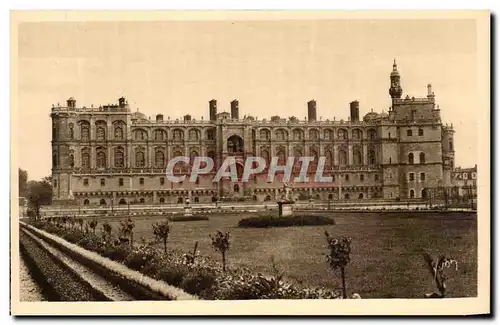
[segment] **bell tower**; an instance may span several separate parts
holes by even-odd
[[[400,99],[402,95],[402,90],[400,82],[400,76],[398,71],[397,68],[396,60],[394,58],[393,69],[390,75],[391,87],[390,85],[389,93],[392,99]]]

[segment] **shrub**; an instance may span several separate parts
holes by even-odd
[[[167,218],[170,221],[176,222],[185,221],[198,221],[209,220],[209,217],[204,215],[199,215],[187,216],[180,215],[176,216],[171,216]]]
[[[213,287],[216,283],[217,275],[215,271],[208,268],[202,268],[198,269],[194,268],[184,277],[180,284],[181,288],[188,293],[196,294],[206,299],[210,299]]]
[[[346,286],[345,281],[345,268],[350,261],[350,256],[351,248],[350,246],[351,242],[350,238],[344,237],[339,239],[335,239],[329,235],[330,234],[325,230],[325,236],[327,241],[329,252],[326,256],[328,264],[333,271],[339,269],[341,274],[343,299],[347,298]]]
[[[167,251],[167,242],[171,227],[168,220],[164,220],[164,221],[157,223],[152,224],[153,232],[154,236],[157,241],[162,241],[164,245],[164,253],[168,252]]]
[[[250,217],[242,219],[238,222],[238,227],[245,228],[257,228],[278,227],[282,227],[322,225],[335,225],[335,220],[329,217],[314,215],[294,215],[285,217],[281,217],[270,215],[261,215],[263,216]]]
[[[124,262],[125,265],[130,268],[139,271],[141,271],[148,262],[154,259],[155,255],[155,251],[151,248],[141,247],[137,250],[133,250],[125,257]]]
[[[222,257],[223,271],[227,270],[226,269],[226,254],[229,249],[230,245],[230,232],[224,233],[219,230],[213,235],[209,235],[212,241],[212,247],[217,251],[221,253]]]

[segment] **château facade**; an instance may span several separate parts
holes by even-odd
[[[147,204],[180,203],[188,196],[192,202],[209,202],[222,198],[238,198],[260,201],[275,200],[283,195],[283,184],[278,174],[271,183],[267,178],[267,168],[260,174],[250,178],[249,182],[234,182],[228,179],[212,183],[214,175],[226,157],[235,156],[240,178],[246,156],[259,156],[269,161],[271,157],[278,157],[283,165],[287,157],[311,156],[316,158],[310,167],[311,178],[316,172],[315,163],[319,157],[325,157],[326,163],[323,175],[333,177],[332,183],[290,183],[293,198],[308,197],[327,200],[384,199],[424,199],[428,188],[451,185],[451,173],[454,167],[453,127],[443,124],[431,85],[427,85],[427,96],[423,98],[403,97],[400,77],[395,61],[390,76],[390,94],[392,103],[388,113],[369,112],[359,119],[359,101],[350,102],[350,116],[348,120],[318,120],[316,103],[313,99],[307,103],[308,119],[273,117],[261,120],[250,117],[240,118],[238,100],[231,101],[230,112],[218,112],[216,99],[209,102],[209,120],[195,120],[188,114],[181,120],[169,120],[159,113],[153,121],[138,111],[133,112],[124,97],[118,99],[118,104],[95,107],[78,107],[74,98],[68,99],[65,107],[52,107],[52,177],[55,202],[85,205],[141,203]],[[173,183],[166,178],[166,166],[169,160],[178,156],[209,156],[216,162],[212,174],[200,175],[196,182]],[[174,171],[176,175],[189,174],[189,166],[177,164]],[[292,177],[299,175],[300,165],[295,165]]]

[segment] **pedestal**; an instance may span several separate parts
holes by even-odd
[[[184,209],[184,216],[192,216],[192,208],[188,206],[185,206]]]
[[[278,213],[279,217],[284,217],[292,215],[293,213],[292,207],[294,203],[293,201],[279,201],[278,204]]]

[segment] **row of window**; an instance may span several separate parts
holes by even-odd
[[[424,136],[424,130],[421,128],[419,128],[418,131],[418,136]],[[413,135],[413,131],[412,129],[408,129],[407,132],[407,136],[411,136]]]
[[[279,141],[284,141],[288,139],[288,131],[281,129],[275,130],[275,139]],[[296,129],[292,131],[292,140],[301,140],[305,139],[305,132],[300,129]],[[259,131],[260,138],[258,139],[266,141],[271,139],[271,133],[268,129],[263,129]],[[358,140],[363,139],[363,131],[359,129],[355,129],[351,131],[351,139]],[[349,139],[349,134],[347,130],[343,129],[339,129],[337,132],[337,139],[344,140]],[[308,133],[310,140],[320,140],[320,132],[315,129],[311,129]],[[323,130],[323,139],[328,140],[334,139],[334,132],[331,130]],[[367,131],[367,139],[374,140],[377,138],[377,132],[372,129]]]
[[[414,153],[409,153],[408,156],[408,164],[415,164],[415,158]],[[420,164],[424,164],[426,161],[426,157],[424,152],[420,152],[419,157],[419,162]]]
[[[409,198],[415,198],[416,193],[414,189],[410,189],[409,192]],[[421,198],[425,199],[426,197],[426,189],[422,189],[421,192]]]
[[[415,173],[411,172],[410,172],[408,176],[409,181],[415,181]],[[425,181],[426,177],[425,173],[421,172],[419,175],[420,177],[420,181]]]
[[[118,185],[120,186],[124,186],[124,180],[123,178],[119,178],[118,181]],[[100,184],[101,186],[105,186],[106,184],[106,180],[105,178],[101,178],[100,180]],[[83,185],[85,186],[89,186],[89,182],[88,178],[84,178],[83,181]],[[159,180],[160,185],[165,185],[165,179],[164,177],[160,177]],[[144,178],[139,178],[139,183],[140,185],[144,185]],[[195,182],[195,184],[199,184],[199,179],[197,178]],[[179,183],[182,184],[182,182]]]

